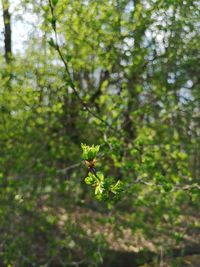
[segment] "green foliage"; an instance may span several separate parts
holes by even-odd
[[[89,173],[88,177],[85,178],[85,183],[91,185],[95,187],[95,195],[98,200],[112,200],[115,194],[115,199],[119,199],[119,196],[120,194],[123,190],[122,182],[118,180],[115,184],[115,182],[113,178],[108,177],[104,178],[104,176],[101,172],[97,172],[96,174]]]
[[[50,46],[51,46],[55,48],[56,46],[55,42],[54,41],[52,37],[48,42]]]
[[[56,6],[58,4],[59,0],[51,0],[53,6]]]
[[[87,145],[83,144],[81,145],[83,152],[83,157],[86,161],[86,164],[88,167],[90,172],[89,172],[87,177],[85,179],[85,183],[94,187],[95,189],[95,195],[98,200],[110,200],[112,196],[113,199],[113,193],[115,196],[114,200],[115,199],[119,199],[120,195],[120,194],[123,190],[122,182],[118,180],[116,183],[113,178],[107,177],[105,178],[103,173],[98,171],[97,173],[95,169],[94,168],[94,164],[96,164],[92,162],[99,152],[100,146],[96,146],[92,145],[91,147]],[[91,164],[93,165],[87,164],[88,161],[93,163]]]
[[[47,1],[32,1],[20,0],[17,4],[11,0],[12,22],[13,60],[7,65],[2,52],[0,78],[0,215],[1,227],[0,266],[64,266],[68,265],[105,266],[105,252],[125,250],[130,251],[154,249],[159,258],[161,247],[165,254],[162,259],[168,258],[168,252],[175,244],[184,247],[199,229],[198,213],[200,206],[199,182],[200,172],[200,160],[199,115],[200,111],[199,58],[199,19],[200,9],[198,1],[127,1],[121,0],[105,1],[51,0],[52,9]],[[24,29],[18,29],[27,39],[17,44],[15,25],[24,25]],[[80,145],[83,141],[81,154],[87,168],[81,166],[80,153]],[[101,144],[88,146],[84,144]],[[109,260],[117,258],[108,256]]]
[[[87,144],[82,144],[81,146],[83,151],[82,156],[83,159],[87,161],[92,161],[97,155],[99,151],[100,147],[99,145],[95,146],[94,145],[90,146],[86,145]]]

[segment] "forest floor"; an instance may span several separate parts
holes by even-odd
[[[164,222],[164,226],[160,232],[157,228],[152,229],[152,233],[146,234],[140,229],[132,230],[130,226],[130,214],[125,212],[123,214],[115,213],[115,222],[112,221],[113,216],[112,212],[109,214],[104,214],[88,209],[77,207],[76,210],[71,213],[66,213],[66,210],[60,208],[59,217],[60,215],[59,226],[62,227],[70,218],[70,221],[79,222],[89,238],[93,238],[103,233],[111,255],[114,252],[115,257],[126,257],[123,259],[131,260],[130,256],[138,258],[146,258],[148,263],[137,265],[143,267],[200,267],[200,220],[198,214],[194,214],[180,217],[178,225],[175,225]],[[150,227],[151,229],[151,225],[148,221]],[[130,266],[126,264],[126,267]],[[116,217],[117,219],[117,225],[116,222]]]

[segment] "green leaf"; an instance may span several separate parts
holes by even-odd
[[[52,27],[55,29],[57,19],[56,16],[53,16],[51,20]]]
[[[171,191],[173,187],[172,184],[168,183],[167,183],[163,185],[163,187],[165,191],[166,192],[167,192]]]
[[[95,195],[101,194],[100,195],[102,194],[104,190],[103,185],[104,184],[100,183],[96,186],[95,191]]]
[[[91,185],[95,185],[97,181],[97,179],[94,174],[90,173],[89,172],[88,177],[85,178],[85,183]]]
[[[123,189],[122,183],[119,179],[116,184],[111,186],[111,192],[115,194],[116,194],[120,193]]]
[[[50,46],[51,46],[55,48],[56,46],[55,42],[54,41],[52,37],[48,42]]]
[[[56,6],[59,0],[53,0],[51,1],[53,6]]]
[[[91,161],[94,159],[99,151],[100,147],[99,145],[96,146],[92,145],[91,147],[85,144],[81,144],[82,150],[83,150],[82,157],[84,160]]]
[[[104,174],[103,173],[98,171],[97,174],[97,176],[101,182],[102,181],[104,180]]]

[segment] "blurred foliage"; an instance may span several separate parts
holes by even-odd
[[[126,240],[122,233],[127,229],[131,230],[130,238],[137,238],[142,232],[142,236],[167,252],[182,241],[186,232],[197,231],[200,225],[194,218],[198,214],[200,207],[199,181],[200,177],[200,72],[199,58],[200,36],[200,8],[199,1],[125,0],[97,1],[79,0],[51,0],[53,15],[48,0],[20,0],[18,5],[11,9],[13,22],[21,21],[25,28],[31,26],[31,32],[26,31],[27,39],[22,45],[23,49],[14,52],[12,61],[7,65],[3,56],[3,47],[1,43],[0,102],[0,230],[0,266],[14,267],[47,266],[107,266],[104,257],[108,250],[116,249],[117,244]],[[60,59],[57,44],[62,54],[64,61]],[[68,72],[63,62],[67,62]],[[117,243],[118,236],[121,241]],[[13,6],[15,1],[10,1]],[[13,45],[15,41],[13,33]]]

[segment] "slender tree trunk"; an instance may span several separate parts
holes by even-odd
[[[12,44],[11,37],[12,33],[11,28],[11,16],[9,10],[9,0],[2,0],[3,11],[4,29],[4,41],[5,55],[5,59],[7,63],[9,63],[12,57]]]
[[[4,51],[5,51],[4,55],[6,63],[9,64],[12,58],[12,54],[11,33],[11,16],[9,10],[10,5],[9,4],[9,0],[1,0],[3,11],[4,30]],[[2,77],[5,78],[10,78],[6,81],[6,85],[9,90],[11,89],[11,80],[12,76],[11,72],[6,72],[8,71],[4,72],[3,71]],[[9,111],[7,109],[5,104],[5,112],[6,114],[2,113],[2,108],[4,108],[3,105],[0,110],[0,111],[2,114],[3,119],[5,122]],[[2,181],[2,186],[7,188],[8,182],[6,175],[5,175]]]

